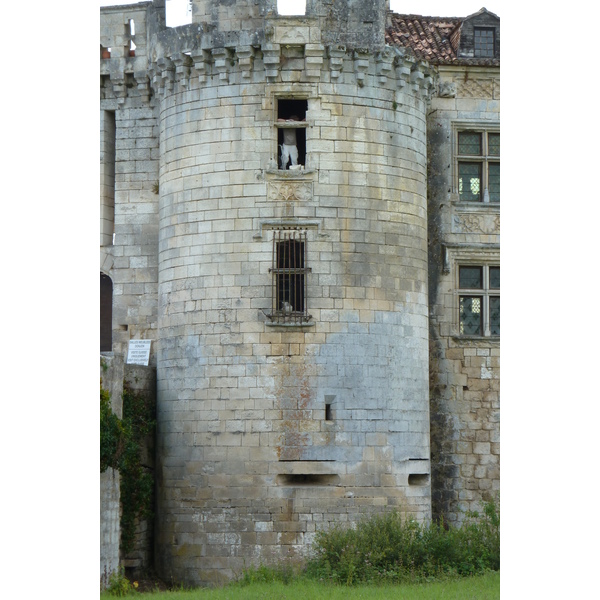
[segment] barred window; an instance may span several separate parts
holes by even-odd
[[[272,284],[272,303],[273,311],[270,317],[272,321],[279,323],[306,323],[311,319],[307,311],[307,274],[311,271],[307,266],[306,256],[307,248],[307,232],[303,230],[288,229],[274,231],[273,240],[273,255],[271,272],[273,277]]]
[[[457,159],[458,189],[460,201],[479,202],[490,202],[495,203],[500,202],[500,134],[496,131],[478,131],[471,130],[458,132],[456,161]]]
[[[485,265],[465,265],[459,267],[459,331],[461,335],[490,336],[500,336],[500,267]]]

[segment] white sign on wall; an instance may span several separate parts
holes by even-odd
[[[148,366],[150,354],[151,340],[129,340],[128,353],[126,363],[129,364]]]

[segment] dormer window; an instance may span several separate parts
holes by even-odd
[[[494,58],[495,36],[495,28],[474,27],[474,56],[478,58]]]

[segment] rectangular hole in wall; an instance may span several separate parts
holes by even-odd
[[[330,486],[339,484],[340,478],[338,475],[333,474],[281,474],[276,476],[276,483],[279,485],[301,485],[305,486],[318,485],[322,486],[325,485]]]
[[[425,486],[429,484],[429,474],[409,474],[408,478],[408,482],[409,486]]]
[[[332,421],[334,417],[333,416],[333,410],[332,406],[336,396],[334,395],[325,395],[325,420],[328,421]]]

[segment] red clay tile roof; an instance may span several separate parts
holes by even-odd
[[[434,64],[456,64],[479,65],[499,65],[499,59],[469,58],[458,58],[458,50],[460,42],[461,26],[465,19],[456,17],[433,17],[417,15],[405,15],[393,13],[389,13],[385,36],[387,44],[411,49],[418,58]]]

